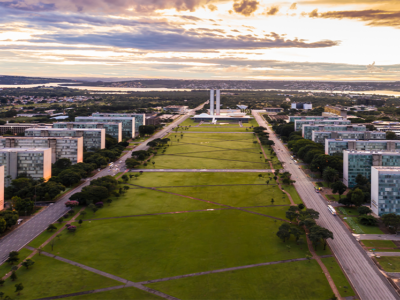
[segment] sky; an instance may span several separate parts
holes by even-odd
[[[42,0],[0,0],[0,75],[12,75],[66,78],[94,77],[153,79],[262,80],[355,80],[399,81],[400,72],[400,0],[308,0],[292,2],[261,0]]]

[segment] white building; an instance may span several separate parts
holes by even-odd
[[[380,216],[385,214],[392,213],[400,214],[400,167],[374,166],[371,169],[371,209],[375,214]]]

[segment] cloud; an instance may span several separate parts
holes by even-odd
[[[32,43],[61,43],[65,45],[78,44],[97,46],[103,46],[158,51],[176,51],[181,52],[190,51],[199,52],[212,50],[233,49],[257,49],[280,48],[321,48],[337,46],[339,41],[325,40],[314,42],[308,42],[302,39],[287,39],[274,33],[261,38],[250,35],[240,35],[233,37],[222,36],[219,32],[180,32],[176,33],[172,32],[165,33],[146,29],[139,32],[112,32],[80,35],[60,33],[58,34],[48,34],[41,36],[35,36],[35,39],[29,41]]]
[[[265,11],[265,14],[269,16],[276,15],[279,11],[279,7],[277,6],[273,6],[269,8]]]
[[[383,68],[380,68],[375,66],[375,62],[371,63],[373,64],[367,65],[367,70],[364,72],[371,73],[380,73],[385,72],[387,71]]]
[[[311,18],[317,18],[318,16],[318,9],[315,9],[307,15]]]
[[[193,11],[200,7],[207,5],[215,0],[150,0],[152,1],[144,0],[40,0],[12,0],[10,1],[0,1],[0,7],[10,8],[28,11],[43,11],[54,10],[78,12],[95,12],[93,11],[104,13],[129,13],[128,9],[141,12],[149,12],[160,9],[175,9],[179,11]]]
[[[207,6],[210,11],[216,11],[218,9],[217,6],[214,5],[214,4],[210,4]]]
[[[323,13],[318,14],[313,17],[336,19],[355,19],[361,21],[367,22],[367,26],[384,26],[395,27],[400,28],[400,11],[375,10],[362,10],[360,11],[331,11]]]
[[[259,2],[254,0],[241,0],[241,2],[234,1],[236,2],[233,4],[233,8],[235,12],[241,14],[245,16],[249,16],[255,11],[258,9]]]
[[[289,9],[292,10],[296,10],[297,8],[297,3],[292,3]]]

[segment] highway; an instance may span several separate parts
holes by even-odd
[[[69,209],[65,207],[65,204],[73,194],[81,191],[83,187],[89,185],[91,180],[108,175],[114,175],[118,172],[122,172],[126,171],[125,164],[125,160],[131,157],[132,150],[115,162],[112,169],[106,168],[102,170],[92,177],[87,179],[85,182],[62,197],[55,203],[49,206],[26,222],[22,223],[18,228],[0,240],[0,264],[4,262],[8,257],[9,252],[14,251],[18,251],[26,245],[47,228],[49,224],[53,223],[66,213]],[[202,108],[205,103],[192,110],[190,110],[178,120],[172,123],[136,147],[133,151],[142,150],[147,150],[148,146],[145,145],[150,141],[158,138],[162,138],[168,134],[178,125],[184,121],[198,109]]]
[[[314,191],[314,186],[298,165],[291,160],[290,153],[267,125],[264,119],[257,112],[253,110],[253,114],[259,124],[267,128],[271,138],[275,143],[274,149],[280,161],[284,163],[284,169],[292,174],[292,179],[296,181],[294,185],[305,205],[309,208],[314,209],[320,213],[320,217],[317,221],[318,225],[323,226],[333,232],[334,240],[328,240],[328,243],[361,299],[365,300],[369,299],[374,300],[382,299],[387,300],[400,298],[388,281],[374,264],[356,240],[343,224],[339,217],[333,215],[328,211],[326,202],[320,194]]]

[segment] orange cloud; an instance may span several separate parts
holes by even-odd
[[[241,14],[245,16],[249,16],[255,11],[258,9],[259,2],[254,0],[241,0],[241,2],[236,2],[233,4],[233,8],[235,12]]]

